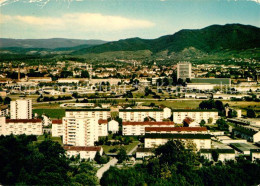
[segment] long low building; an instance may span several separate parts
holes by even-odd
[[[199,123],[202,121],[200,120],[205,120],[205,121],[207,124],[210,118],[212,119],[212,123],[216,123],[217,119],[219,118],[217,110],[211,110],[193,109],[195,110],[189,109],[191,110],[185,109],[179,109],[177,110],[173,110],[173,122],[178,124],[182,124],[185,118],[188,117],[194,120],[195,122]]]
[[[146,126],[145,131],[146,134],[151,133],[157,133],[161,134],[166,133],[180,133],[184,134],[186,133],[190,134],[199,133],[208,133],[208,131],[206,127],[147,127]]]
[[[92,160],[94,159],[97,152],[99,152],[102,157],[103,152],[103,148],[99,146],[64,146],[65,151],[66,149],[66,154],[70,157],[74,156],[75,157],[79,155],[80,155],[80,159],[88,159]]]
[[[30,135],[41,135],[43,134],[42,125],[42,120],[38,119],[5,119],[5,117],[0,117],[0,135],[11,135],[9,134],[19,135],[23,134]]]
[[[52,120],[52,136],[55,137],[59,137],[63,136],[63,127],[62,120]]]
[[[163,121],[163,119],[167,119],[171,117],[171,110],[170,108],[158,109],[136,109],[129,108],[125,109],[120,109],[119,112],[119,116],[124,122],[127,121],[136,121],[140,122],[146,120],[144,119],[149,117],[154,119],[157,121]]]
[[[235,155],[235,150],[231,148],[229,149],[201,149],[200,151],[200,155],[205,157],[206,158],[211,161],[213,160],[212,156],[212,152],[215,151],[219,154],[218,160],[223,161],[231,160],[235,160],[236,154]]]
[[[174,127],[174,123],[169,121],[154,122],[150,121],[145,121],[141,122],[123,122],[122,125],[122,131],[123,135],[134,136],[145,135],[145,128],[148,127]]]
[[[211,135],[209,134],[145,134],[145,148],[154,148],[164,144],[168,142],[166,141],[173,140],[179,140],[184,141],[184,142],[186,145],[189,141],[194,143],[196,145],[196,149],[198,150],[203,149],[210,149],[211,147]]]

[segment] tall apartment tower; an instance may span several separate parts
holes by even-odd
[[[32,119],[32,100],[30,99],[19,99],[15,101],[11,101],[10,108],[11,119]]]
[[[107,119],[109,115],[109,110],[107,109],[67,109],[65,115],[62,122],[63,124],[63,144],[75,146],[94,146],[94,142],[99,140],[98,139],[99,135],[98,130],[98,125],[99,127],[98,120],[101,119]]]
[[[177,65],[177,81],[179,78],[185,80],[188,78],[190,78],[191,80],[192,74],[192,67],[191,63],[187,62],[179,62]]]

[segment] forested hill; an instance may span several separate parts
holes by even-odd
[[[182,30],[172,35],[168,35],[155,39],[147,40],[149,39],[133,38],[105,43],[105,44],[94,46],[89,48],[85,48],[75,51],[74,54],[81,55],[79,54],[94,53],[99,53],[119,51],[130,51],[149,50],[153,53],[156,53],[164,51],[171,52],[180,52],[186,49],[193,48],[193,49],[208,53],[211,53],[228,50],[242,50],[249,49],[260,48],[260,28],[248,25],[234,24],[228,24],[226,25],[214,25],[201,29],[192,30],[188,29]]]

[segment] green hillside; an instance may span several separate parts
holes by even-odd
[[[104,44],[92,47],[86,48],[81,49],[74,52],[73,54],[78,55],[93,53],[99,53],[119,51],[127,51],[150,50],[154,54],[164,51],[167,51],[169,54],[173,52],[183,52],[183,50],[192,48],[192,50],[199,51],[207,53],[212,53],[224,51],[229,50],[242,50],[249,49],[260,48],[260,28],[248,25],[234,24],[228,24],[223,26],[219,25],[213,25],[202,29],[192,30],[182,30],[172,35],[168,35],[155,39],[150,40],[137,38],[126,39],[113,42],[109,42]]]

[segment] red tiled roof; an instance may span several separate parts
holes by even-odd
[[[146,132],[150,131],[148,132],[153,131],[207,131],[207,128],[205,127],[146,127],[145,130]]]
[[[52,120],[52,124],[62,124],[62,120],[57,120],[59,119],[55,120]]]
[[[192,118],[188,117],[186,117],[183,121],[188,124],[192,123],[194,120]]]
[[[6,123],[27,123],[31,122],[32,123],[38,123],[43,121],[40,119],[6,119]]]
[[[174,125],[174,122],[169,121],[155,122],[149,121],[146,121],[142,122],[123,122],[122,125]]]
[[[108,122],[108,120],[104,120],[100,119],[98,120],[98,124],[107,124]]]
[[[68,151],[100,151],[101,149],[101,147],[99,146],[64,146],[63,148]]]

